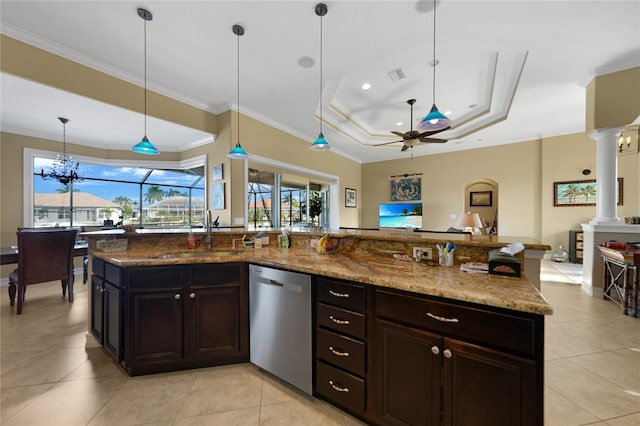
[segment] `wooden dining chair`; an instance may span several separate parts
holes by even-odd
[[[10,305],[14,306],[16,293],[18,301],[16,314],[21,314],[27,285],[29,285],[57,280],[61,280],[63,298],[68,293],[68,302],[73,303],[73,284],[74,278],[73,269],[74,245],[77,229],[51,229],[25,228],[17,231],[18,249],[18,268],[9,275],[9,289]]]

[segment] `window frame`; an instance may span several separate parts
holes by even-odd
[[[206,172],[208,169],[208,156],[205,154],[192,157],[188,159],[173,161],[114,159],[108,159],[96,157],[84,156],[73,154],[73,160],[80,163],[89,163],[115,167],[120,166],[173,169],[188,168],[194,168],[203,165]],[[29,148],[24,148],[23,155],[23,227],[34,227],[33,213],[34,171],[33,164],[36,157],[55,159],[59,152]],[[205,175],[204,184],[204,197],[205,207],[209,204],[208,194],[209,178]]]

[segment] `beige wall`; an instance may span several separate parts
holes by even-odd
[[[599,76],[592,80],[587,87],[586,96],[586,133],[589,134],[598,129],[622,127],[632,123],[640,114],[640,67],[634,68]]]
[[[464,209],[466,198],[465,187],[468,183],[481,179],[491,179],[497,183],[498,223],[499,235],[513,237],[534,238],[554,247],[560,244],[568,246],[569,230],[576,230],[595,216],[595,207],[553,207],[553,182],[560,181],[595,179],[595,141],[583,134],[574,134],[539,140],[466,151],[367,164],[362,166],[363,196],[362,227],[378,227],[378,204],[390,201],[390,175],[422,172],[423,229],[434,230],[445,230],[456,223],[456,219],[449,219],[450,214],[459,215]],[[640,215],[640,154],[619,155],[618,176],[624,177],[624,205],[618,208],[618,216]],[[588,176],[583,176],[582,170],[589,168],[593,172]]]

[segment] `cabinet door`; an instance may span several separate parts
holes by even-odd
[[[103,344],[105,349],[113,356],[115,360],[119,362],[121,358],[121,344],[122,334],[121,329],[122,319],[122,313],[121,309],[122,305],[121,297],[122,291],[109,283],[105,281],[103,294],[104,302],[104,323]]]
[[[104,289],[104,280],[98,276],[92,274],[91,281],[91,333],[101,345],[104,343],[103,328],[103,323],[104,313],[103,309]]]
[[[534,361],[508,355],[503,353],[445,338],[443,348],[443,409],[445,426],[486,425],[498,426],[543,425],[543,419],[536,417],[543,411],[535,409],[536,402],[535,383],[535,365]]]
[[[404,425],[440,425],[441,397],[441,336],[378,319],[375,325],[375,387],[378,421],[383,424]],[[467,425],[481,423],[471,422]]]
[[[170,291],[135,293],[129,295],[129,323],[130,329],[126,347],[126,364],[133,363],[164,362],[178,360],[182,358],[183,321],[182,317],[183,303],[181,290]]]
[[[241,343],[240,285],[203,287],[196,289],[192,289],[188,292],[186,304],[187,308],[185,323],[186,340],[185,345],[185,357],[204,357],[209,358],[228,355],[239,354],[242,348]]]

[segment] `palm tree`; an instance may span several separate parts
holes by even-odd
[[[594,196],[595,198],[596,192],[596,186],[593,184],[587,184],[589,185],[585,185],[581,192],[585,197],[585,202],[587,203],[589,202],[589,198],[590,196]]]
[[[165,192],[164,190],[160,189],[158,185],[153,185],[148,188],[146,195],[145,193],[144,201],[148,202],[150,204],[161,201],[165,196]]]
[[[568,202],[570,203],[574,203],[576,199],[576,197],[581,193],[580,189],[577,185],[573,184],[568,184],[563,190],[561,194],[563,198],[568,198]]]
[[[181,196],[185,197],[188,195],[185,193],[180,191],[173,188],[170,188],[166,195],[168,198],[176,196]]]
[[[56,192],[61,194],[65,193],[74,192],[78,192],[78,190],[74,188],[72,191],[72,184],[70,183],[66,183],[68,184],[61,184],[62,186],[61,188],[57,188],[56,191]]]

